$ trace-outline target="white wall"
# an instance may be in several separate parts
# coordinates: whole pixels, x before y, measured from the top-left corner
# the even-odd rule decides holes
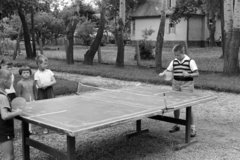
[[[189,27],[189,40],[192,41],[205,41],[209,36],[209,31],[207,27],[207,21],[206,17],[198,16],[194,17],[190,17]],[[147,39],[155,41],[156,39],[160,23],[160,18],[142,18],[140,19],[135,19],[135,35],[131,34],[131,40],[143,40],[142,33],[143,35],[142,30],[152,28],[155,32]],[[177,25],[176,23],[176,32],[174,33],[168,33],[167,34],[166,29],[169,23],[168,22],[168,18],[166,18],[166,22],[164,40],[167,41],[182,41],[186,40],[187,21],[183,17],[181,20]],[[215,39],[218,40],[221,35],[221,22],[219,19],[216,24],[216,26]],[[133,20],[131,23],[131,32],[133,31]]]
[[[192,41],[197,41],[206,40],[204,39],[205,37],[201,35],[204,34],[203,23],[204,25],[203,18],[200,16],[196,16],[198,17],[191,17],[189,20],[189,40]]]
[[[135,19],[135,34],[134,36],[132,32],[131,35],[131,40],[143,40],[142,33],[143,35],[142,30],[151,28],[152,29],[155,31],[148,39],[149,40],[154,40],[155,42],[157,35],[160,23],[160,18],[142,18],[140,19]],[[180,23],[176,25],[176,33],[166,33],[165,31],[164,40],[168,41],[172,41],[185,40],[186,36],[186,20],[185,22],[183,18]],[[131,23],[131,33],[133,30],[133,20]],[[170,23],[166,23],[166,28],[167,26]],[[168,18],[167,17],[166,22],[168,22]]]

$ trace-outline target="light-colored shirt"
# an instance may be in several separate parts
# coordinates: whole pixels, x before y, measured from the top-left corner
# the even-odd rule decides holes
[[[190,60],[190,56],[189,58],[186,54],[184,58],[182,61],[180,61],[176,58],[170,62],[169,66],[168,66],[167,70],[172,71],[173,71],[173,61],[176,60],[180,63],[182,63],[186,60]],[[192,72],[198,70],[198,68],[195,61],[192,59],[191,58],[190,64],[190,68]]]
[[[4,94],[0,94],[0,108],[9,108],[10,110],[11,108],[9,104],[9,101],[7,97],[7,93],[4,91],[0,89],[0,92]],[[0,109],[0,113],[1,113],[1,109]]]
[[[40,84],[45,84],[51,82],[52,76],[54,76],[54,73],[50,70],[49,69],[45,69],[44,71],[37,70],[37,71],[34,75],[34,80],[39,81],[40,81]],[[38,84],[37,83],[37,88],[39,88]]]
[[[8,89],[6,89],[4,90],[8,93],[6,94],[12,93],[16,93],[16,92],[13,86],[14,82],[14,78],[15,80],[13,73],[11,76],[11,83],[12,81],[10,88]]]

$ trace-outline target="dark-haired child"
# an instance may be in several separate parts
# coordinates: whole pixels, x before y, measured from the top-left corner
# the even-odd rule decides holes
[[[19,75],[23,76],[22,77],[22,78],[17,84],[17,96],[19,97],[23,97],[27,102],[34,101],[35,99],[36,91],[36,87],[35,87],[33,78],[31,78],[32,71],[31,70],[29,66],[22,66],[19,70]],[[35,134],[36,133],[32,130],[32,126],[30,123],[29,125],[29,131],[31,134]]]

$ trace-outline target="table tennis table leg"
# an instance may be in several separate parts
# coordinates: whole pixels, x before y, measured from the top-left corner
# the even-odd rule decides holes
[[[137,120],[136,123],[136,132],[131,133],[126,136],[129,138],[130,138],[137,135],[144,133],[149,131],[149,129],[146,129],[142,130],[141,125],[141,120]]]
[[[29,138],[29,133],[30,135],[29,130],[29,124],[26,122],[22,121],[22,145],[23,159],[26,160],[30,160],[30,149],[29,145],[27,145],[26,139]]]
[[[179,144],[176,148],[176,150],[180,150],[187,147],[188,146],[192,144],[197,142],[197,140],[196,139],[192,139],[192,141],[190,136],[191,128],[191,121],[192,107],[190,106],[191,107],[187,107],[186,110],[186,116],[185,131],[185,143],[183,144]]]
[[[190,141],[190,133],[191,129],[190,131],[191,125],[191,112],[192,108],[191,107],[187,107],[186,110],[186,120],[185,135],[185,143],[189,143]]]
[[[67,155],[68,159],[66,160],[76,160],[75,147],[75,137],[72,137],[67,135]]]

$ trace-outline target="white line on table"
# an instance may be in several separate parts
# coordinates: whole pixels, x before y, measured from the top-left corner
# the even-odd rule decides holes
[[[63,111],[53,112],[49,113],[41,114],[30,116],[28,118],[40,117],[43,116],[55,114],[66,112],[68,111],[66,110],[61,110]]]

